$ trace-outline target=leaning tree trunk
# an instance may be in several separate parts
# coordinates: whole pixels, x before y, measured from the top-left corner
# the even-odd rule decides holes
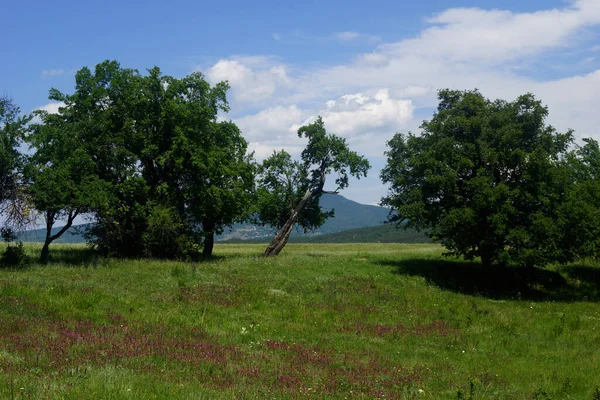
[[[203,258],[211,258],[213,250],[214,244],[214,230],[215,226],[214,222],[207,219],[204,219],[202,222],[205,237],[203,249]]]
[[[54,223],[54,214],[48,214],[46,217],[46,236],[44,244],[41,253],[40,258],[40,262],[44,264],[48,263],[49,259],[49,245],[55,240],[61,236],[71,227],[73,222],[79,211],[75,211],[68,214],[67,222],[55,235],[51,235],[51,231]]]
[[[288,219],[281,229],[277,234],[264,252],[264,257],[277,256],[287,243],[294,226],[298,219],[301,211],[305,204],[314,196],[315,192],[308,189],[302,199],[296,206]]]

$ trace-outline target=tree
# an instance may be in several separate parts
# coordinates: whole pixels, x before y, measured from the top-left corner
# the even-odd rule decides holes
[[[122,68],[117,61],[105,61],[95,66],[93,71],[86,67],[79,70],[75,77],[75,92],[67,95],[55,89],[50,90],[49,98],[55,101],[65,103],[53,124],[66,132],[81,152],[80,157],[85,156],[104,191],[104,200],[95,204],[90,211],[95,221],[87,235],[89,241],[105,253],[118,256],[142,256],[142,237],[146,227],[146,212],[140,212],[146,205],[147,198],[139,195],[146,193],[145,185],[139,186],[138,158],[134,152],[135,146],[136,119],[134,113],[140,107],[141,97],[141,75],[135,70]],[[55,160],[59,166],[61,160]],[[70,209],[76,209],[71,204]]]
[[[19,152],[19,146],[23,138],[27,123],[31,120],[31,116],[21,116],[19,108],[7,97],[0,97],[0,213],[8,225],[21,225],[27,221],[28,217],[28,213],[20,179],[20,171],[25,157]]]
[[[566,194],[566,201],[561,205],[556,223],[564,233],[559,244],[565,255],[565,260],[569,261],[578,257],[587,257],[596,258],[600,257],[600,146],[597,141],[589,138],[583,140],[583,145],[577,147],[569,153],[564,163],[564,190]]]
[[[560,244],[565,234],[557,222],[567,195],[565,188],[567,177],[565,166],[566,151],[572,142],[572,132],[561,134],[544,122],[549,112],[533,95],[527,94],[512,102],[487,100],[477,91],[465,91],[441,90],[439,94],[439,106],[431,121],[423,123],[421,136],[398,134],[388,143],[387,164],[381,174],[382,182],[390,184],[389,194],[382,199],[382,204],[392,209],[391,221],[428,232],[432,239],[441,242],[452,255],[459,255],[469,259],[480,256],[484,265],[507,264],[538,266],[555,261],[565,261],[566,254]]]
[[[203,258],[209,258],[213,255],[214,235],[222,233],[224,228],[248,217],[254,186],[254,167],[252,156],[247,154],[247,144],[236,125],[231,122],[221,122],[213,126],[210,139],[205,142],[203,146],[197,147],[191,153],[190,164],[186,171],[188,185],[185,186],[188,208],[195,222],[201,222],[205,237],[203,251]]]
[[[162,204],[172,204],[191,237],[195,236],[195,227],[201,227],[204,238],[203,256],[207,258],[212,256],[214,236],[237,220],[244,218],[248,213],[254,182],[254,168],[251,157],[247,154],[247,144],[236,125],[231,122],[217,122],[218,111],[228,111],[226,92],[229,86],[225,83],[218,83],[212,88],[200,73],[193,73],[181,79],[161,75],[159,68],[154,68],[143,80],[144,102],[141,115],[137,118],[136,132],[143,138],[138,153],[141,161],[141,176],[148,182],[151,198]]]
[[[88,235],[89,239],[103,251],[112,255],[133,257],[148,256],[171,258],[195,257],[200,247],[200,240],[205,237],[204,256],[211,256],[214,234],[246,215],[254,182],[254,168],[246,151],[248,145],[233,122],[217,122],[219,111],[229,111],[226,97],[227,83],[209,84],[199,72],[180,79],[164,76],[156,66],[144,77],[134,70],[123,69],[115,61],[107,61],[96,66],[94,73],[85,67],[76,74],[76,92],[69,96],[52,89],[51,98],[65,103],[66,118],[93,164],[99,180],[110,187],[110,194],[104,203],[97,204],[92,210],[96,221]]]
[[[27,140],[36,151],[29,159],[25,169],[28,199],[34,208],[42,214],[45,220],[46,234],[40,257],[41,263],[47,263],[49,259],[49,247],[52,242],[62,236],[72,225],[77,216],[90,211],[105,201],[105,191],[102,183],[98,178],[92,157],[85,150],[76,129],[76,125],[67,120],[68,109],[62,108],[58,114],[50,114],[44,111],[36,112],[41,122],[30,126]],[[65,225],[56,233],[52,234],[53,227],[59,220],[65,220]]]
[[[319,200],[324,193],[335,194],[349,185],[349,175],[358,178],[365,176],[370,166],[368,160],[349,149],[345,139],[332,134],[327,134],[323,121],[320,116],[315,122],[301,127],[298,131],[298,136],[308,138],[308,143],[301,155],[301,161],[293,161],[290,155],[284,151],[276,152],[262,163],[259,172],[257,195],[257,216],[259,223],[271,226],[279,231],[264,252],[265,257],[278,255],[287,242],[294,227],[297,223],[307,231],[322,225],[326,219],[333,216],[333,212],[324,212],[320,209]],[[326,177],[332,173],[338,174],[335,180],[336,189],[332,191],[325,190]]]

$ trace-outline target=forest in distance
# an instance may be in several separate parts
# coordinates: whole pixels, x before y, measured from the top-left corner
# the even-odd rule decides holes
[[[24,263],[24,253],[16,232],[34,221],[43,221],[45,235],[40,253],[41,264],[50,261],[51,245],[70,229],[78,215],[90,215],[94,219],[84,238],[100,254],[115,257],[144,257],[187,260],[210,259],[216,237],[234,224],[249,223],[270,228],[275,233],[263,255],[279,255],[295,229],[311,233],[340,212],[320,206],[323,196],[338,195],[355,178],[365,177],[371,167],[368,159],[350,148],[346,139],[328,131],[320,116],[297,130],[306,144],[298,158],[281,149],[259,163],[250,152],[242,131],[231,121],[217,119],[218,112],[228,112],[227,81],[210,85],[198,71],[182,78],[167,77],[155,66],[145,73],[122,67],[117,61],[104,61],[92,69],[85,67],[77,71],[73,94],[50,89],[48,98],[62,105],[55,114],[40,110],[25,116],[8,96],[0,99],[0,173],[3,237],[8,244],[1,261],[6,264]],[[573,131],[560,133],[546,123],[548,109],[533,94],[525,94],[512,101],[488,99],[476,89],[467,91],[439,90],[438,107],[430,120],[423,122],[418,133],[398,133],[387,143],[386,164],[379,177],[390,190],[380,203],[388,209],[390,224],[420,233],[447,248],[448,254],[481,261],[485,265],[537,267],[600,256],[600,146],[591,137],[575,144]],[[56,230],[59,220],[67,223]]]

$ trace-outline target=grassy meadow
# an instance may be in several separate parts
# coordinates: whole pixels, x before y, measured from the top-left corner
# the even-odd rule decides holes
[[[97,258],[82,245],[52,245],[53,262],[46,266],[34,265],[26,269],[0,269],[0,399],[109,399],[316,398],[499,399],[600,399],[600,267],[585,263],[541,269],[483,269],[477,264],[442,257],[443,248],[430,244],[289,244],[278,258],[261,258],[264,245],[216,244],[214,261],[194,263],[148,260],[121,260]],[[28,244],[27,251],[36,258],[39,248]]]

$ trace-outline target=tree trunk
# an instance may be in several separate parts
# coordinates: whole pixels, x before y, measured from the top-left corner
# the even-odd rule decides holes
[[[205,236],[203,251],[203,258],[207,259],[212,257],[212,255],[214,244],[214,223],[207,219],[203,219],[202,223]]]
[[[43,248],[42,249],[40,257],[40,262],[44,264],[48,263],[49,259],[49,245],[55,240],[61,236],[71,227],[73,222],[79,211],[76,210],[68,214],[67,222],[55,235],[51,235],[51,231],[54,223],[55,214],[51,213],[46,213],[46,236]]]
[[[298,219],[301,211],[305,204],[315,195],[309,188],[290,216],[279,232],[277,234],[264,252],[264,257],[277,256],[287,243],[294,226]]]
[[[493,263],[493,259],[494,249],[488,246],[481,248],[480,254],[482,265],[487,268],[487,267],[491,267]]]
[[[51,242],[48,235],[47,235],[45,240],[44,245],[41,251],[40,262],[43,264],[47,264],[49,260],[49,246]]]

